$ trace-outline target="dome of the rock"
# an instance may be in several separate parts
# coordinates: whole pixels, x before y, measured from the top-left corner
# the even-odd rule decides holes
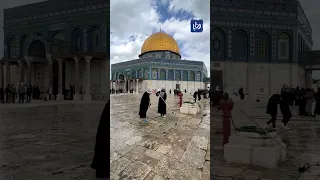
[[[178,44],[174,39],[174,38],[167,34],[161,31],[160,31],[149,36],[145,41],[142,46],[140,55],[142,55],[149,52],[162,51],[170,51],[170,52],[178,54],[180,57],[180,52]]]

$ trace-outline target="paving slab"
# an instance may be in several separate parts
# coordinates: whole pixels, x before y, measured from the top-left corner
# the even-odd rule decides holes
[[[276,180],[281,179],[285,180],[296,179],[299,177],[298,169],[299,165],[287,152],[287,159],[276,168],[267,168],[256,166],[233,163],[227,163],[223,157],[223,148],[222,144],[223,136],[220,132],[222,131],[222,120],[221,113],[215,107],[211,107],[211,125],[212,134],[210,143],[215,145],[211,146],[210,158],[211,160],[211,174],[214,179],[261,179]],[[301,160],[301,161],[310,163],[312,167],[316,167],[316,164],[320,162],[319,153],[320,141],[319,143],[320,131],[320,117],[313,118],[311,117],[302,117],[298,116],[298,107],[292,106],[291,109],[293,116],[288,126],[293,129],[280,134],[289,151],[295,156]],[[262,127],[266,127],[266,122],[270,119],[269,115],[265,114],[266,110],[266,103],[254,103],[244,100],[245,101],[235,100],[235,105],[232,114],[236,127],[245,126],[251,126],[256,125],[249,119],[251,118]],[[320,168],[311,168],[310,170],[300,175],[300,179],[315,179],[319,178]],[[279,126],[282,118],[280,112],[275,126]],[[235,130],[232,130],[231,134],[235,134]],[[243,110],[247,115],[242,112]]]
[[[112,179],[132,179],[157,180],[170,180],[189,179],[200,180],[203,173],[198,167],[203,168],[208,149],[208,143],[210,135],[210,121],[206,120],[206,123],[202,123],[204,118],[210,116],[208,99],[205,99],[200,102],[203,111],[196,115],[190,115],[180,114],[177,103],[177,96],[168,94],[167,104],[175,113],[174,117],[170,112],[169,108],[166,109],[168,113],[166,118],[162,117],[157,113],[158,97],[151,95],[151,105],[147,113],[149,122],[146,123],[138,117],[139,106],[142,94],[131,94],[126,96],[111,96],[111,119],[110,126],[112,127],[111,140],[113,149],[116,154],[112,154],[111,165]],[[184,95],[184,101],[192,100],[192,95]],[[196,167],[190,165],[196,160]],[[207,115],[203,116],[205,110]],[[125,145],[121,146],[122,141]],[[122,104],[120,102],[127,102]]]
[[[67,178],[68,179],[90,180],[95,178],[95,171],[89,168],[93,157],[96,132],[101,113],[106,102],[93,102],[49,101],[32,101],[31,103],[25,104],[0,104],[0,167],[0,179],[28,179],[41,180],[45,179],[50,180]],[[115,161],[120,157],[115,153],[111,161]]]

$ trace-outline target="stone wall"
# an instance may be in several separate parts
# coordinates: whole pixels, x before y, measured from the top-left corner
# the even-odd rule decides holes
[[[280,63],[269,63],[247,62],[249,63],[241,62],[237,62],[228,61],[224,62],[219,62],[221,67],[214,67],[215,70],[219,70],[223,72],[223,88],[229,93],[238,93],[239,88],[243,87],[246,94],[248,93],[251,95],[269,95],[280,91],[281,87],[285,84],[294,87],[298,86],[303,87],[305,83],[304,73],[304,69],[296,64]]]

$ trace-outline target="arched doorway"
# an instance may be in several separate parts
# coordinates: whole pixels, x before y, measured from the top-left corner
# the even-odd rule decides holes
[[[44,43],[39,40],[35,40],[37,41],[33,41],[30,45],[28,49],[28,56],[33,58],[40,59],[45,59],[46,57],[46,49]]]

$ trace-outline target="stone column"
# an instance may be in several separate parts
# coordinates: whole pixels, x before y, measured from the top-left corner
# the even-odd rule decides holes
[[[48,79],[47,84],[47,89],[46,87],[45,92],[46,94],[48,89],[49,91],[49,95],[47,95],[47,99],[49,100],[52,98],[50,97],[52,94],[52,86],[53,74],[52,69],[53,71],[52,65],[53,61],[52,63],[52,58],[51,54],[46,54],[46,57],[48,65],[48,70],[47,75]]]
[[[140,93],[139,92],[138,88],[140,87],[138,85],[139,79],[136,79],[136,94]]]
[[[59,73],[58,78],[58,91],[57,100],[64,100],[63,89],[63,59],[61,58],[59,58],[57,59],[59,68],[58,73]]]
[[[92,57],[91,56],[87,56],[83,58],[86,60],[86,76],[87,80],[86,89],[84,97],[85,102],[86,101],[90,101],[92,100],[91,93],[91,68],[90,64],[91,66],[91,61]]]
[[[126,87],[127,81],[126,78],[123,85],[123,92],[127,91],[126,90]]]
[[[20,75],[20,80],[19,78],[21,84],[21,82],[25,83],[27,82],[24,82],[24,62],[22,61],[18,61],[20,72],[19,71]]]
[[[28,60],[26,61],[27,65],[27,69],[28,67],[27,72],[27,82],[26,83],[30,85],[31,85],[31,81],[32,71],[31,72],[32,68],[32,61],[30,60]]]
[[[74,100],[80,100],[81,98],[79,92],[80,86],[79,88],[80,83],[79,72],[79,60],[81,60],[77,57],[72,58],[75,60],[75,91]]]
[[[5,62],[3,66],[3,82],[4,88],[7,87],[8,83],[9,83],[8,80],[8,66],[9,66],[7,62]]]

